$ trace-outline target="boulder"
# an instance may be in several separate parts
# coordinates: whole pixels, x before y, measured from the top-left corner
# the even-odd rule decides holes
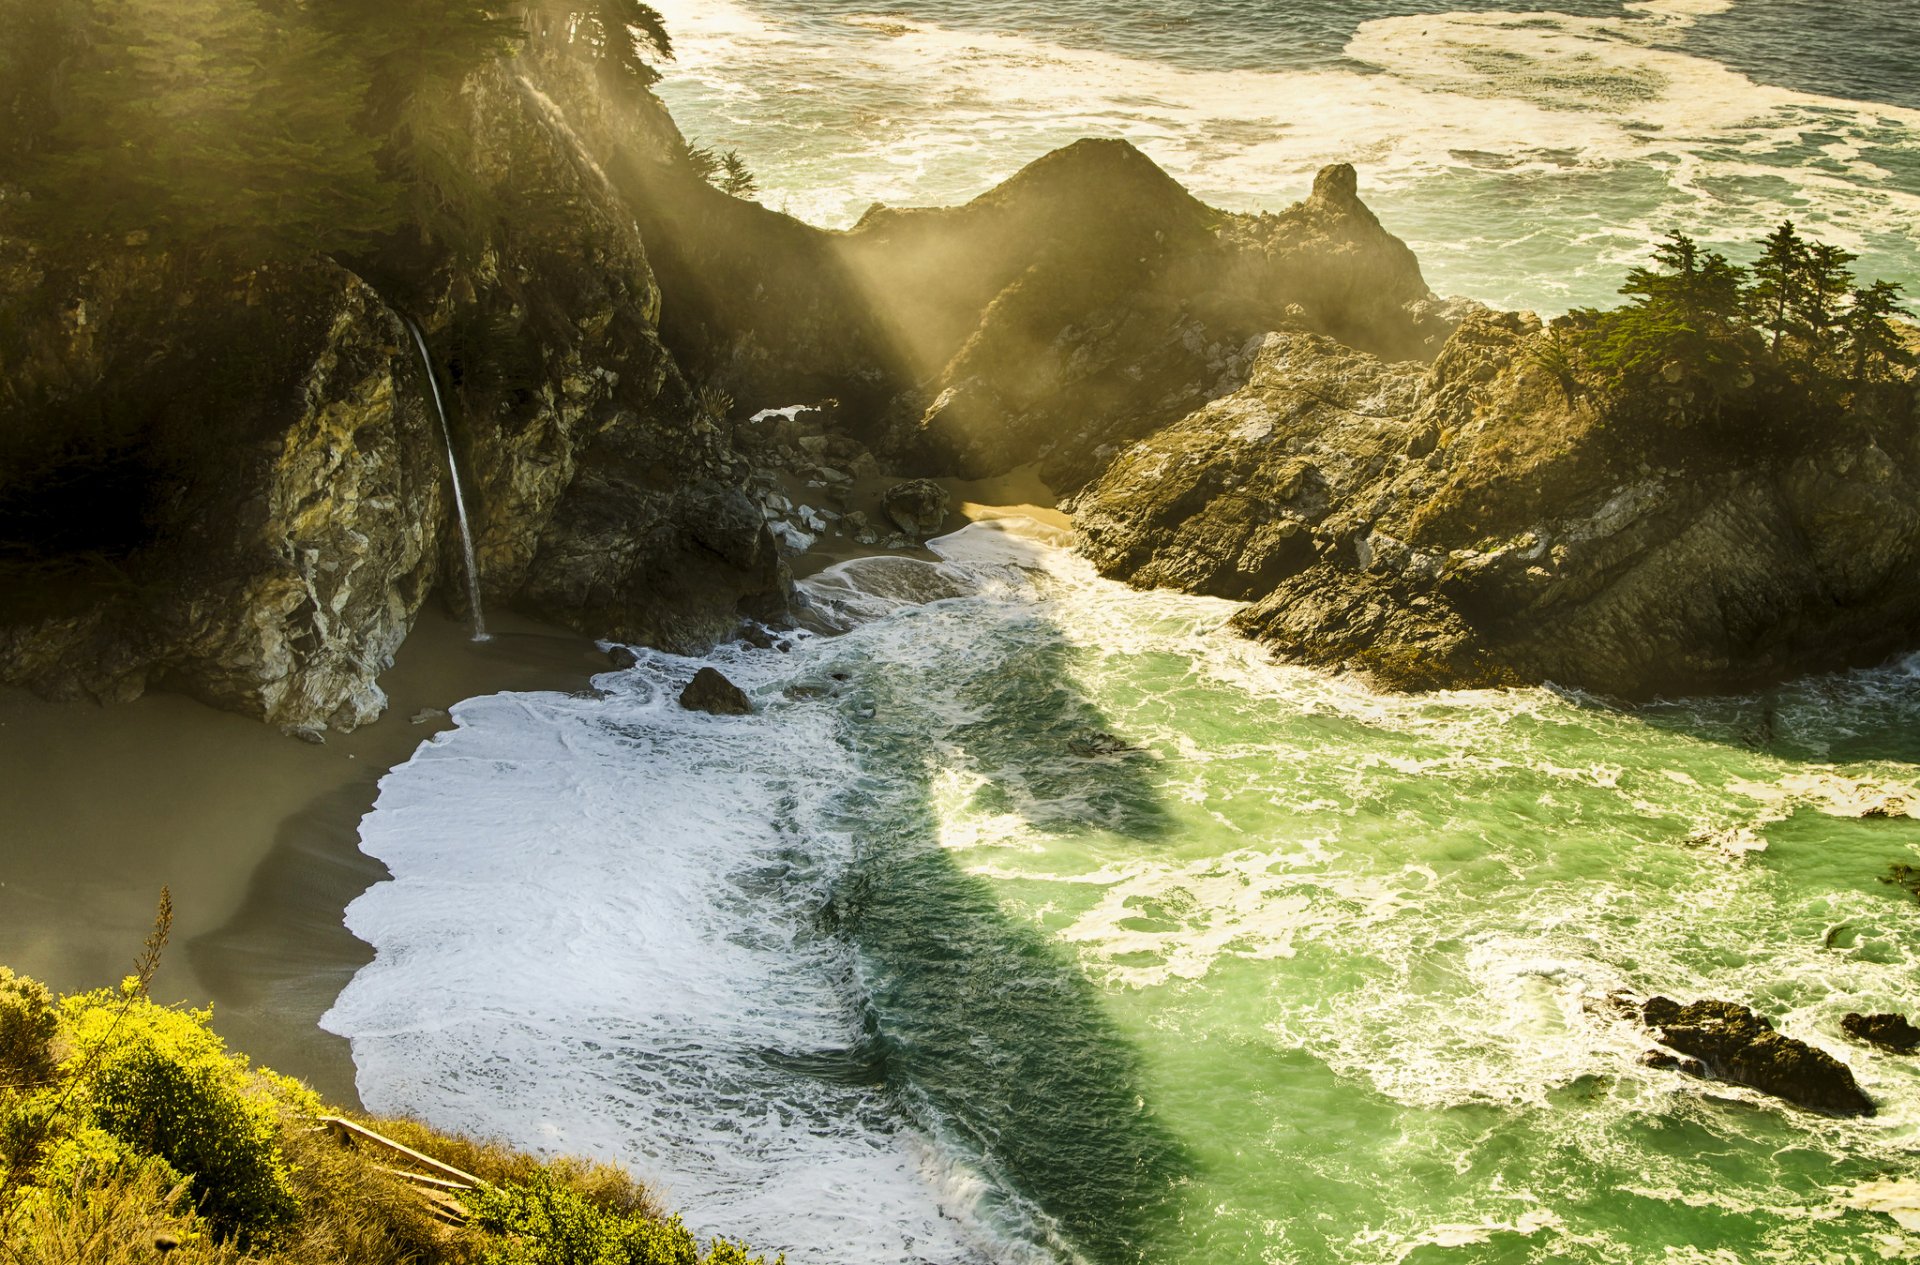
[[[1849,1036],[1895,1053],[1908,1054],[1920,1047],[1920,1029],[1907,1020],[1905,1016],[1892,1013],[1879,1013],[1867,1015],[1849,1013],[1842,1019],[1842,1028]]]
[[[944,526],[952,499],[945,489],[930,479],[916,479],[889,488],[883,495],[882,508],[886,515],[900,530],[916,539],[923,539],[939,534]]]
[[[1729,1001],[1703,1000],[1685,1005],[1657,995],[1643,1005],[1642,1019],[1664,1045],[1700,1061],[1707,1075],[1759,1090],[1808,1109],[1836,1116],[1874,1116],[1875,1106],[1860,1089],[1847,1066],[1826,1052],[1776,1032],[1770,1022],[1747,1008]]]
[[[683,708],[715,715],[746,715],[753,713],[753,706],[747,695],[719,671],[710,667],[702,667],[679,697]]]

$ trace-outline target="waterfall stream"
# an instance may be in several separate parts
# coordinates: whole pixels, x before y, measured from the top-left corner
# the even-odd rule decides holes
[[[463,553],[474,641],[489,640],[485,624],[473,538],[457,461],[450,424],[435,368],[422,329],[412,317],[402,314],[401,318],[414,340],[428,383],[444,441]]]

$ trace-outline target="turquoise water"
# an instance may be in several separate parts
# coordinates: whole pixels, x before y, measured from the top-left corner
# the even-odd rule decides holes
[[[1920,82],[1911,54],[1920,44],[1920,9],[1906,0],[1644,0],[1566,0],[1546,7],[1413,0],[1213,0],[1178,7],[1137,0],[1069,0],[1038,7],[987,0],[912,0],[880,6],[849,0],[669,0],[662,4],[680,54],[659,90],[688,134],[741,152],[760,179],[763,201],[824,225],[848,225],[873,202],[940,205],[970,198],[1049,150],[1085,135],[1128,137],[1210,202],[1233,209],[1277,209],[1304,195],[1319,165],[1348,160],[1360,167],[1363,197],[1416,249],[1436,290],[1549,312],[1611,300],[1623,272],[1669,229],[1680,228],[1740,256],[1782,217],[1862,255],[1861,272],[1920,290]]]
[[[1861,807],[1910,794],[1920,743],[1920,667],[1911,662],[1738,699],[1626,711],[1547,689],[1384,698],[1344,680],[1276,666],[1222,628],[1230,604],[1112,586],[1036,534],[977,526],[941,543],[949,563],[857,562],[810,583],[820,621],[845,635],[803,638],[786,653],[733,647],[715,661],[756,696],[753,718],[693,716],[671,701],[697,663],[652,654],[590,696],[508,695],[461,704],[459,725],[388,776],[362,840],[395,874],[352,906],[349,925],[379,951],[326,1021],[351,1039],[368,1105],[631,1162],[704,1229],[738,1233],[806,1262],[1872,1261],[1920,1250],[1887,1216],[1856,1206],[1863,1186],[1913,1175],[1920,1071],[1841,1036],[1846,1011],[1909,1007],[1920,979],[1920,902],[1880,878],[1920,850],[1920,820],[1856,818]],[[1739,999],[1849,1063],[1882,1113],[1844,1122],[1639,1064],[1647,1038],[1604,1003],[1618,990]]]

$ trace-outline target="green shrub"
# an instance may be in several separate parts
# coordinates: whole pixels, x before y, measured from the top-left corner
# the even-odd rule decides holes
[[[98,1060],[83,1086],[91,1122],[138,1154],[158,1157],[191,1182],[195,1203],[219,1235],[246,1243],[270,1241],[299,1211],[278,1144],[279,1111],[269,1091],[208,1027],[205,1012],[180,1012],[101,991],[66,1001],[73,1008],[78,1060]]]
[[[676,1218],[660,1220],[637,1214],[610,1211],[591,1202],[578,1191],[559,1184],[542,1174],[528,1184],[486,1189],[468,1202],[476,1227],[501,1238],[485,1256],[485,1265],[762,1265],[764,1258],[750,1257],[744,1247],[717,1238],[703,1257],[693,1234]]]
[[[0,1087],[21,1088],[39,1085],[50,1080],[54,1074],[53,1040],[58,1024],[58,1016],[50,992],[36,981],[16,975],[8,968],[0,967]]]

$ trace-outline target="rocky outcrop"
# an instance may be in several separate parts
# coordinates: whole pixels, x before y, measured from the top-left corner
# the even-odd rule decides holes
[[[748,715],[754,710],[749,697],[723,674],[711,667],[702,667],[678,696],[682,708],[717,715]]]
[[[63,427],[64,443],[36,445],[16,431],[40,479],[9,486],[7,534],[50,546],[9,569],[4,581],[20,594],[0,628],[0,676],[58,697],[131,698],[157,683],[291,728],[350,727],[380,713],[385,701],[376,683],[433,584],[445,501],[439,445],[400,321],[362,280],[338,266],[261,270],[237,280],[199,275],[175,259],[112,260],[73,283],[76,298],[62,321],[38,328],[40,366],[61,368],[31,418],[52,432],[70,409],[118,429],[113,447],[81,426]],[[95,514],[94,539],[61,537],[59,525]]]
[[[1390,359],[1431,356],[1452,326],[1451,315],[1433,300],[1410,250],[1385,230],[1357,198],[1352,167],[1327,168],[1306,200],[1278,216],[1233,216],[1206,207],[1125,142],[1086,142],[1052,154],[978,200],[954,211],[873,212],[853,231],[847,248],[858,269],[906,275],[891,320],[934,376],[922,395],[903,400],[927,460],[946,471],[973,476],[998,474],[1036,460],[1051,483],[1070,492],[1098,473],[1117,447],[1169,423],[1241,384],[1249,369],[1247,341],[1269,330],[1295,328],[1330,334]],[[950,269],[966,280],[944,281]]]
[[[951,500],[947,491],[937,483],[927,479],[918,479],[892,486],[883,494],[881,508],[890,522],[913,539],[922,540],[941,533],[948,516]]]
[[[1278,332],[1258,343],[1247,384],[1122,452],[1077,502],[1081,546],[1108,576],[1250,600],[1234,624],[1292,661],[1363,669],[1385,685],[1418,688],[1552,681],[1624,697],[1737,689],[1811,670],[1873,662],[1920,639],[1920,447],[1909,397],[1892,413],[1860,414],[1829,430],[1751,445],[1714,437],[1656,452],[1606,428],[1589,408],[1574,405],[1537,355],[1546,333],[1531,315],[1471,311],[1431,365],[1383,362],[1326,338]]]
[[[1705,1000],[1683,1006],[1665,997],[1652,997],[1642,1007],[1643,1019],[1665,1046],[1698,1060],[1708,1075],[1753,1088],[1812,1110],[1839,1116],[1872,1116],[1875,1106],[1860,1089],[1847,1066],[1825,1052],[1775,1031],[1769,1021],[1732,1002]]]
[[[1206,207],[1129,143],[1088,139],[1050,154],[961,208],[874,208],[849,232],[828,234],[694,182],[647,174],[639,203],[667,301],[661,335],[678,360],[752,410],[831,396],[839,401],[841,425],[886,460],[935,474],[985,477],[1039,460],[1051,483],[1071,491],[1096,473],[1117,446],[1151,432],[1245,381],[1247,340],[1284,325],[1327,333],[1388,358],[1432,357],[1457,315],[1432,298],[1413,255],[1360,201],[1352,167],[1328,167],[1305,200],[1281,215],[1239,216]]]
[[[611,105],[583,64],[532,49],[472,77],[456,104],[473,176],[504,204],[534,200],[547,209],[469,243],[465,259],[400,242],[351,266],[314,258],[247,270],[131,244],[107,256],[55,267],[14,246],[0,251],[9,282],[0,436],[0,679],[60,697],[129,698],[152,686],[178,689],[295,731],[353,727],[378,714],[386,702],[377,683],[430,591],[459,583],[445,460],[420,365],[392,302],[419,315],[451,402],[485,597],[600,635],[692,651],[734,631],[743,615],[778,615],[789,583],[724,428],[658,339],[661,296],[631,210],[602,164],[627,149],[665,150],[670,132],[642,101]]]
[[[1842,1019],[1842,1029],[1851,1037],[1894,1053],[1909,1054],[1920,1048],[1920,1030],[1902,1015],[1890,1013],[1863,1014],[1850,1012]]]

